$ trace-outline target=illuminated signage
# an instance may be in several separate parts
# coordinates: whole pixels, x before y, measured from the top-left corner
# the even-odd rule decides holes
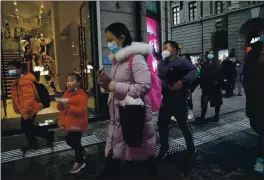
[[[260,41],[260,37],[255,37],[257,38],[252,38],[251,42],[249,43],[251,44],[256,43],[254,42]]]

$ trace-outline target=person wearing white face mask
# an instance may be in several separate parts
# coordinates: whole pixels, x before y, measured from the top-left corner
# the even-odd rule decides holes
[[[163,45],[163,51],[161,54],[163,60],[160,63],[158,67],[158,75],[162,81],[162,85],[163,105],[159,112],[158,123],[160,138],[160,142],[161,146],[158,158],[163,159],[166,155],[169,148],[168,137],[169,133],[169,129],[168,127],[172,116],[175,117],[184,136],[187,147],[187,155],[186,153],[187,160],[193,160],[195,156],[195,149],[191,129],[187,121],[187,117],[188,107],[187,103],[188,93],[188,86],[193,83],[196,77],[196,67],[190,62],[188,60],[178,56],[178,44],[173,41],[166,41]]]

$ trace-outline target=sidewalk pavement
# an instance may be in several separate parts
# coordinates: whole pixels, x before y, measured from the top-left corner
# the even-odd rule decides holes
[[[188,179],[193,180],[260,180],[264,178],[256,175],[252,172],[255,158],[255,146],[257,143],[258,137],[250,128],[242,131],[234,133],[198,146],[198,158]],[[69,170],[73,164],[74,156],[74,152],[72,151],[65,152],[30,158],[2,164],[2,180],[27,180],[31,179],[46,180],[64,180],[76,178],[69,174]],[[105,144],[100,144],[95,146],[87,147],[86,161],[87,165],[83,172],[76,177],[81,180],[91,180],[93,179],[102,172],[105,160],[104,155],[104,148]],[[160,179],[168,179],[187,180],[183,175],[183,152],[178,152],[170,155],[163,161],[157,161],[157,165]],[[204,126],[193,126],[194,135],[207,129],[212,129],[218,126],[227,125],[234,122],[238,122],[245,119],[244,112],[240,111],[232,114],[221,116],[219,123],[210,123]],[[171,128],[170,137],[172,139],[178,139],[182,136],[177,127],[178,126]]]

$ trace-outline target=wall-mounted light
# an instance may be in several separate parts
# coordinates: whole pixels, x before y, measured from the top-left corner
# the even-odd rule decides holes
[[[16,7],[15,11],[17,12],[18,10]]]
[[[16,1],[14,1],[14,5],[17,5]]]
[[[41,10],[40,13],[41,14],[44,12]]]
[[[44,5],[42,3],[41,8],[44,8]]]

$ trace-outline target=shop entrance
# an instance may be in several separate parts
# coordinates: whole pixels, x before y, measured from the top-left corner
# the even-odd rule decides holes
[[[88,108],[90,120],[98,116],[98,110],[96,101],[98,94],[94,68],[98,69],[97,37],[96,27],[90,24],[96,24],[96,2],[66,1],[41,1],[23,2],[17,1],[15,2],[2,2],[2,12],[1,10],[3,28],[2,29],[2,54],[1,78],[5,78],[6,85],[1,87],[1,100],[4,100],[1,110],[1,114],[6,120],[2,122],[2,130],[10,134],[20,132],[20,115],[15,113],[13,110],[11,98],[9,90],[13,79],[7,76],[6,68],[6,64],[11,60],[17,59],[21,61],[30,61],[32,65],[29,71],[38,72],[40,83],[44,84],[49,91],[51,100],[51,107],[44,109],[38,113],[36,121],[40,126],[45,126],[48,128],[57,127],[58,119],[57,102],[54,100],[55,90],[61,94],[65,91],[66,81],[67,74],[74,72],[79,73],[82,77],[83,88],[88,94]],[[8,99],[2,99],[6,96]]]
[[[82,78],[82,82],[84,90],[88,93],[88,105],[89,117],[93,118],[97,116],[96,99],[95,95],[96,93],[96,88],[94,64],[95,64],[92,51],[93,47],[92,39],[93,35],[91,25],[92,19],[91,21],[92,14],[91,10],[92,2],[83,2],[80,8],[80,23],[78,28],[79,46],[80,69],[80,74]]]
[[[259,41],[259,33],[261,29],[264,29],[264,19],[262,18],[254,18],[256,19],[252,19],[243,24],[240,29],[240,33],[244,35],[242,36],[245,38],[247,46],[256,42]]]

